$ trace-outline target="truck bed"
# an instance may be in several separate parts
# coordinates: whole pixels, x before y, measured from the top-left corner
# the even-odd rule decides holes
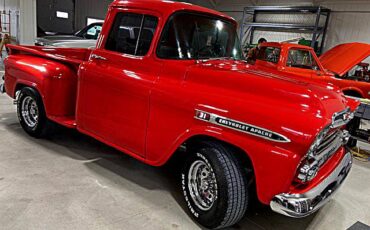
[[[9,56],[5,61],[6,66],[5,71],[6,78],[5,88],[8,95],[15,98],[16,94],[20,87],[26,86],[36,88],[43,98],[46,111],[49,119],[67,127],[72,128],[76,126],[75,117],[77,94],[78,75],[77,74],[79,67],[83,62],[88,60],[91,53],[91,49],[77,48],[48,48],[36,46],[27,46],[7,45],[10,51]]]
[[[11,45],[6,46],[10,51],[10,55],[19,54],[23,54],[36,56],[44,58],[56,60],[64,63],[68,63],[78,65],[82,63],[83,61],[87,61],[91,53],[92,49],[82,48],[59,48],[35,46],[27,46]]]

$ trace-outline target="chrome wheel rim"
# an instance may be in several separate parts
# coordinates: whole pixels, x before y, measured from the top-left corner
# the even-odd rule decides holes
[[[39,113],[36,101],[32,98],[32,97],[29,96],[25,97],[21,104],[21,114],[24,121],[28,127],[33,128],[37,125],[38,120],[39,116]]]
[[[196,206],[203,211],[207,211],[211,209],[215,202],[217,198],[217,194],[218,192],[217,187],[217,183],[215,174],[212,168],[209,164],[202,160],[198,160],[193,162],[189,169],[188,176],[188,188],[192,199]]]

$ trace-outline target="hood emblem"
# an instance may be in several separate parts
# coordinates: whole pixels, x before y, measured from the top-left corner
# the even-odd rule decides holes
[[[272,141],[286,143],[290,142],[290,139],[280,134],[267,129],[266,129],[256,126],[239,121],[224,117],[211,113],[199,110],[196,110],[195,117],[195,119],[201,120],[210,123],[220,126],[235,130],[241,132],[251,135],[255,136]]]

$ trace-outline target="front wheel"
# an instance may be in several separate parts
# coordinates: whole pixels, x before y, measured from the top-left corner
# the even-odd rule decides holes
[[[42,100],[40,94],[35,90],[33,88],[25,87],[20,92],[17,103],[17,112],[19,121],[23,129],[31,136],[38,138],[45,136],[50,127],[50,123],[47,118]]]
[[[199,144],[197,148],[191,151],[190,155],[186,162],[182,171],[182,188],[185,200],[191,213],[198,223],[208,228],[214,229],[223,228],[234,225],[242,219],[247,209],[248,203],[248,192],[246,176],[239,163],[230,149],[220,144],[211,142],[204,142]]]

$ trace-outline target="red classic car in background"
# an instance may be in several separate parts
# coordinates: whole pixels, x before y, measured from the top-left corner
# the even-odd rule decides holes
[[[352,160],[351,155],[344,147],[348,137],[343,128],[350,120],[358,104],[355,100],[347,99],[337,88],[327,85],[312,84],[296,80],[276,71],[262,71],[242,60],[236,31],[237,25],[233,19],[221,13],[189,4],[167,1],[130,0],[112,2],[95,50],[17,46],[9,46],[11,54],[5,61],[5,87],[0,87],[11,97],[16,99],[19,122],[27,133],[35,137],[44,137],[53,122],[89,135],[150,165],[160,166],[176,155],[178,149],[186,149],[186,156],[182,160],[181,187],[186,204],[195,220],[209,228],[227,227],[239,221],[245,214],[254,192],[262,203],[270,206],[275,212],[294,217],[304,217],[316,211],[327,202],[343,183],[351,168]],[[290,67],[290,73],[299,72]]]
[[[312,48],[300,45],[288,43],[271,43],[263,43],[256,65],[263,69],[267,68],[290,74],[291,77],[298,77],[305,81],[331,83],[337,86],[343,91],[345,95],[363,98],[370,98],[370,74],[367,63],[360,63],[370,55],[370,44],[352,43],[339,45],[328,51],[318,58]]]

